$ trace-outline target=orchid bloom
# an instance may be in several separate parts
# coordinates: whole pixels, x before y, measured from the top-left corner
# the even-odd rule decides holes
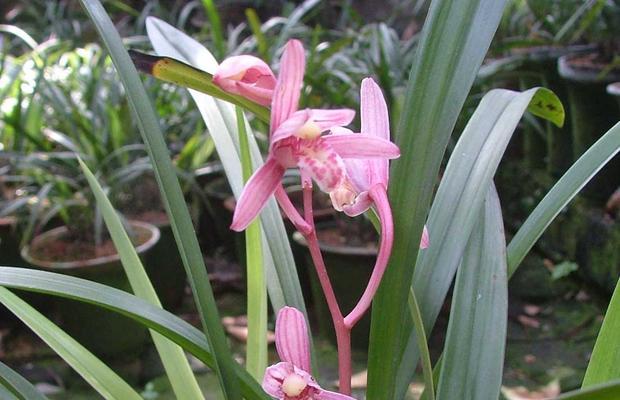
[[[345,163],[350,183],[356,194],[355,200],[349,204],[343,204],[342,209],[348,216],[354,216],[364,213],[374,204],[379,216],[381,227],[381,239],[376,262],[368,284],[358,303],[344,320],[345,326],[352,328],[368,309],[377,290],[388,263],[392,248],[394,235],[392,214],[387,195],[387,191],[389,172],[389,159],[345,159]],[[361,90],[361,132],[358,136],[374,137],[389,141],[390,135],[388,109],[380,88],[371,78],[367,78],[362,81]],[[425,226],[419,247],[424,248],[428,247],[428,233]],[[340,128],[334,132],[338,135],[345,135],[350,133],[346,128]]]
[[[275,333],[276,337],[276,348],[281,362],[271,366],[266,369],[262,385],[264,391],[276,399],[289,400],[355,400],[352,397],[335,392],[328,391],[321,388],[310,373],[310,349],[307,326],[304,316],[299,310],[291,307],[284,307],[279,311],[276,321]]]
[[[231,93],[243,96],[259,104],[266,106],[270,105],[276,83],[276,79],[273,73],[267,64],[258,58],[247,55],[231,57],[222,62],[213,78],[213,82],[224,90]]]
[[[341,201],[347,204],[354,200],[355,194],[348,180],[344,159],[395,158],[399,156],[398,146],[383,138],[369,135],[349,134],[332,134],[322,135],[322,133],[335,130],[349,124],[354,116],[354,111],[347,109],[328,110],[318,109],[310,109],[298,110],[298,106],[305,67],[305,56],[302,44],[296,40],[290,40],[285,47],[281,61],[280,72],[273,90],[271,104],[270,139],[269,155],[264,165],[257,170],[247,183],[238,201],[230,228],[240,232],[259,214],[269,198],[281,185],[281,180],[286,169],[296,167],[300,168],[302,175],[313,179],[322,191],[329,193],[333,200],[338,199],[333,205],[338,209]],[[232,70],[234,79],[243,81],[248,74],[246,70],[231,69],[227,60],[222,63],[215,76],[228,76]],[[247,86],[237,86],[232,90],[223,79],[213,80],[224,90],[230,91],[242,89],[239,93],[251,99]],[[258,69],[259,64],[261,69],[266,76],[263,66],[254,61],[240,66]]]

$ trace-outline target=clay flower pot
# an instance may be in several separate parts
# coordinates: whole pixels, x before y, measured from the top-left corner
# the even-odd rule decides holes
[[[131,354],[136,354],[141,351],[148,337],[147,330],[128,318],[95,306],[65,299],[54,299],[56,311],[60,319],[61,327],[75,339],[100,357],[107,357]],[[45,248],[62,245],[68,234],[68,228],[63,226],[48,231],[36,236],[30,244],[21,250],[22,257],[34,268],[73,276],[89,280],[130,292],[132,292],[118,255],[114,254],[84,259],[76,255],[75,260],[51,261],[45,254]],[[160,234],[158,227],[142,222],[132,221],[131,226],[141,239],[136,249],[142,259],[159,242]]]

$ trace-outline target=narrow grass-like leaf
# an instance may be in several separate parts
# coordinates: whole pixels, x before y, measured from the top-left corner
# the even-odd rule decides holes
[[[133,291],[137,296],[160,308],[161,304],[138,255],[120,219],[103,190],[92,173],[84,163],[79,159],[80,165],[94,194],[96,201],[118,253]],[[178,399],[203,399],[202,393],[183,351],[180,347],[172,343],[155,331],[150,331],[151,335],[173,390]]]
[[[417,258],[419,243],[440,165],[452,130],[496,29],[499,23],[506,0],[462,0],[457,2],[445,0],[434,0],[431,5],[423,30],[407,86],[405,105],[396,132],[395,139],[401,150],[401,158],[392,162],[390,192],[395,224],[395,240],[391,260],[380,288],[373,302],[370,345],[369,350],[367,398],[394,400],[397,389],[395,383],[402,351],[403,340],[406,333],[402,323],[406,311],[401,306],[406,303],[411,283],[411,262]]]
[[[3,386],[18,399],[23,400],[49,400],[46,396],[42,394],[28,381],[18,373],[0,361],[0,386]]]
[[[606,312],[604,320],[595,344],[585,375],[582,386],[584,388],[620,379],[620,280],[619,280],[614,291],[612,298]]]
[[[457,274],[453,296],[449,322],[444,347],[443,361],[437,391],[437,399],[448,400],[462,400],[495,399],[499,397],[503,370],[507,323],[508,298],[507,281],[506,247],[501,209],[496,190],[492,185],[487,194],[478,224],[472,231]]]
[[[246,242],[247,286],[247,308],[248,332],[246,350],[246,368],[258,381],[262,381],[263,374],[267,366],[267,293],[263,265],[260,220],[256,220],[247,227],[245,232]],[[252,165],[243,111],[237,106],[236,112],[243,176],[244,182],[248,181],[252,174]]]
[[[615,380],[613,381],[596,385],[583,389],[576,390],[565,393],[556,398],[556,400],[616,400],[620,398],[620,380]]]
[[[213,350],[216,361],[215,370],[219,378],[226,399],[240,399],[238,383],[234,371],[235,362],[232,358],[220,320],[204,262],[193,227],[192,221],[165,142],[155,113],[137,72],[111,20],[98,0],[81,0],[82,4],[96,27],[108,50],[125,88],[131,108],[153,164],[153,170],[159,185],[161,194],[191,287],[204,330]]]
[[[297,308],[305,313],[305,308],[293,257],[281,217],[275,200],[271,199],[261,214],[262,235],[265,273],[270,302],[275,310],[287,305]],[[243,183],[235,114],[231,105],[201,93],[189,90],[197,105],[213,138],[219,156],[234,194],[238,199],[243,187]],[[187,35],[159,19],[149,18],[147,22],[147,33],[157,53],[163,56],[173,57],[204,71],[213,72],[217,67],[217,62],[205,47]],[[253,135],[248,135],[254,170],[264,163]]]
[[[141,400],[139,394],[135,391],[113,371],[85,348],[27,303],[4,287],[0,287],[0,302],[14,314],[61,357],[99,393],[106,399],[113,400],[123,399],[132,400]]]
[[[124,291],[94,282],[57,273],[13,267],[0,267],[0,286],[52,295],[75,300],[105,308],[126,316],[151,329],[155,330],[185,349],[211,368],[216,364],[209,345],[203,333],[182,319],[135,296]],[[233,364],[240,383],[240,388],[244,397],[248,399],[268,400],[269,396],[264,393],[258,383],[239,364]]]
[[[531,104],[543,100],[538,97],[538,93],[543,93],[546,99],[549,91],[537,89],[532,89],[522,93],[498,89],[490,92],[484,97],[468,123],[456,146],[448,163],[430,212],[428,220],[430,247],[419,254],[413,276],[413,286],[422,310],[424,325],[428,333],[432,330],[436,318],[443,303],[461,259],[472,230],[479,217],[483,202],[503,154],[514,131],[523,114]],[[418,358],[415,333],[409,329],[406,347],[398,374],[398,389],[404,390],[412,376],[413,370]],[[551,104],[558,108],[562,107],[557,97],[551,97],[556,100]]]
[[[408,301],[408,305],[410,312],[413,325],[415,331],[418,344],[418,350],[420,353],[425,389],[423,393],[425,400],[434,400],[435,398],[436,385],[433,372],[428,343],[420,309],[414,292],[411,286]]]
[[[213,0],[202,0],[203,5],[210,23],[210,31],[214,41],[218,57],[224,57],[226,50],[226,46],[222,28],[221,20]]]
[[[509,277],[513,274],[525,256],[552,221],[597,172],[620,151],[620,123],[617,123],[598,140],[575,162],[546,195],[526,220],[512,239],[508,247],[508,269]]]
[[[257,42],[258,52],[260,56],[264,61],[268,63],[270,62],[269,55],[269,46],[267,42],[266,38],[262,30],[261,22],[255,10],[251,8],[247,8],[245,11],[246,18],[249,26]]]

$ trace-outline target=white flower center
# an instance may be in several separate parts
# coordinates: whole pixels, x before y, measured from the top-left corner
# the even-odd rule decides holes
[[[300,376],[296,374],[291,374],[285,378],[283,382],[281,387],[284,394],[290,397],[295,397],[300,395],[307,386],[307,384],[304,379]]]
[[[304,139],[314,139],[320,136],[321,130],[319,126],[310,118],[306,123],[299,128],[295,134],[298,137]]]

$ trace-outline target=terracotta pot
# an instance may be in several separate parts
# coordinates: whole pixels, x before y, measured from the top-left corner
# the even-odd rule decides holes
[[[358,247],[343,245],[337,246],[319,242],[320,247],[334,291],[343,313],[348,313],[357,303],[367,285],[375,263],[377,252],[376,248]],[[294,241],[305,249],[305,267],[311,283],[313,302],[313,311],[317,321],[321,335],[336,343],[336,339],[332,322],[316,272],[304,238],[300,233],[296,232],[293,236]],[[369,342],[370,320],[370,312],[367,312],[354,328],[352,332],[352,346],[357,349],[366,350]],[[316,228],[319,233],[325,229],[334,229],[335,223],[317,223]]]
[[[100,357],[108,357],[124,355],[134,355],[140,352],[148,339],[148,332],[144,327],[125,317],[102,308],[66,299],[55,299],[55,307],[63,329],[79,342]],[[46,232],[35,237],[29,246],[22,248],[22,257],[35,268],[69,275],[93,281],[119,289],[132,292],[119,258],[118,254],[83,260],[59,262],[44,259],[36,254],[36,249],[47,244],[61,239],[67,235],[68,231],[66,227],[59,227]],[[160,235],[158,227],[142,222],[132,220],[131,225],[133,229],[143,231],[149,237],[146,241],[135,248],[143,260],[145,256],[159,241]]]

